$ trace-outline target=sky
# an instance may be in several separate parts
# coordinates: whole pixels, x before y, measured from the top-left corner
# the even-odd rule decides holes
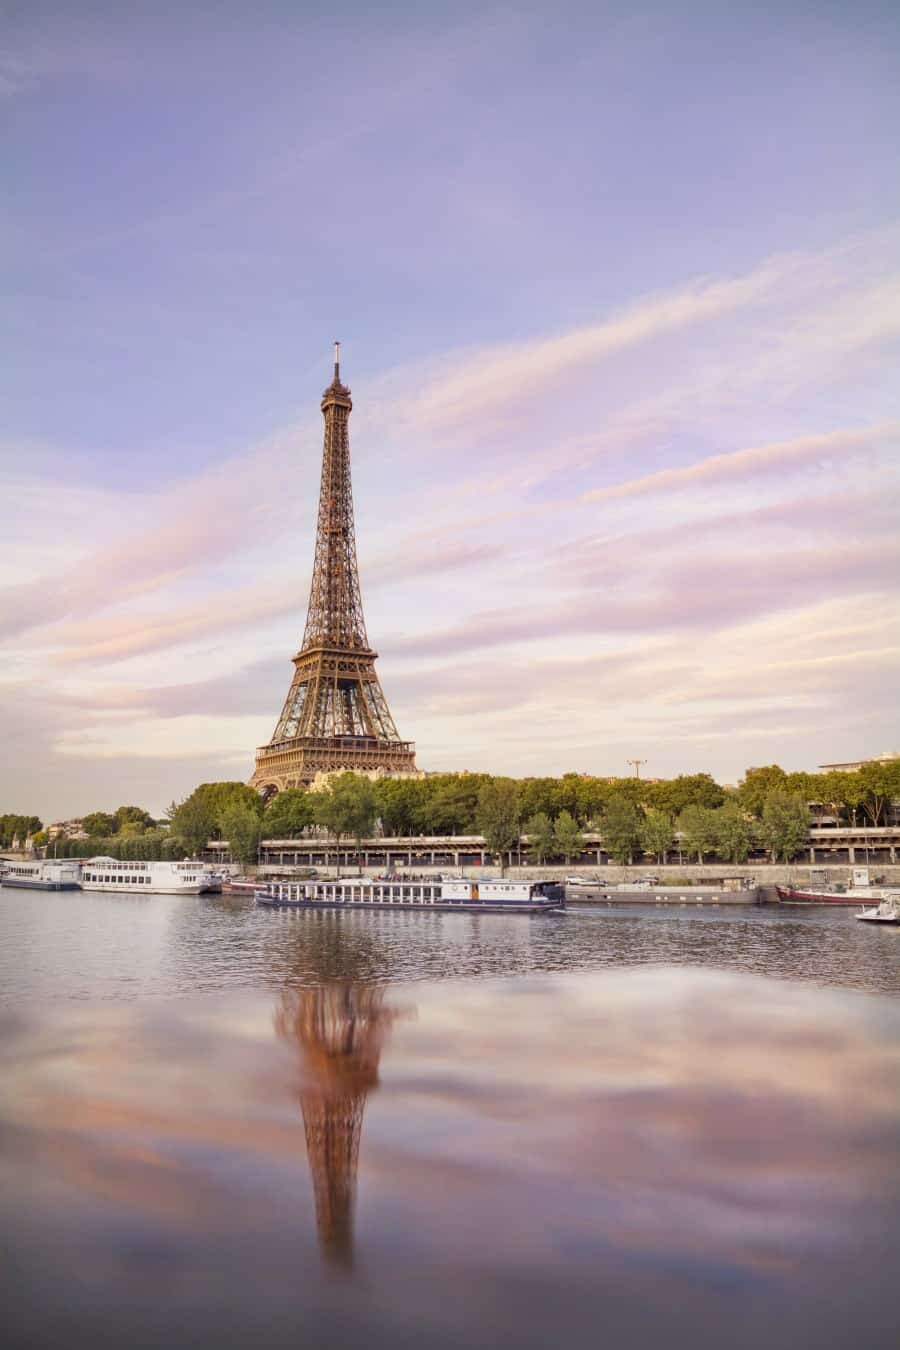
[[[280,712],[305,622],[321,454],[321,400],[337,338],[354,403],[350,426],[360,570],[368,630],[393,717],[425,770],[621,774],[636,757],[649,777],[704,770],[732,783],[753,763],[808,769],[900,748],[900,471],[900,8],[886,3],[432,3],[11,3],[0,0],[0,611],[0,811],[34,811],[47,821],[133,801],[157,813],[203,780],[247,777]]]

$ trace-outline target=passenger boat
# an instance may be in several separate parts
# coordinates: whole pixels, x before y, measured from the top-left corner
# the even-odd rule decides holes
[[[84,890],[110,892],[142,891],[146,893],[193,894],[221,889],[221,881],[204,863],[193,861],[122,861],[102,856],[87,860],[82,864],[81,885]]]
[[[900,896],[894,894],[885,899],[876,907],[861,911],[854,916],[859,921],[871,923],[893,925],[900,925]]]
[[[518,881],[427,878],[416,880],[390,880],[360,877],[351,879],[272,882],[256,892],[256,904],[269,907],[312,908],[416,909],[486,913],[537,913],[561,910],[565,905],[565,887],[554,881]]]
[[[39,860],[4,863],[0,881],[4,887],[13,887],[57,891],[78,889],[80,885],[80,863],[69,860]]]

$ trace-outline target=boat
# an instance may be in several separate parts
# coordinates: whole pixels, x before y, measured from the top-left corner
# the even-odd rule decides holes
[[[849,906],[857,905],[861,902],[879,902],[900,894],[896,889],[873,886],[854,886],[841,890],[824,889],[820,890],[804,889],[792,886],[776,885],[775,889],[781,903],[806,904],[829,904]]]
[[[118,892],[142,891],[146,893],[195,894],[220,888],[221,882],[204,863],[193,861],[121,861],[108,857],[101,856],[85,860],[81,870],[81,887],[87,891]]]
[[[871,885],[868,868],[853,868],[852,883],[849,887],[837,886],[832,888],[827,886],[802,888],[790,885],[776,885],[775,889],[781,902],[799,904],[821,904],[858,905],[860,901],[877,903],[900,895],[900,891],[895,887],[880,887]]]
[[[69,860],[38,860],[5,863],[0,881],[4,887],[13,887],[54,891],[75,890],[80,887],[80,863]]]
[[[900,925],[900,895],[891,895],[875,907],[861,911],[854,916],[859,921],[879,924]]]
[[[222,892],[228,894],[242,895],[252,898],[260,886],[260,882],[240,877],[226,877],[222,879]]]
[[[256,903],[263,907],[306,909],[336,908],[391,909],[395,908],[484,913],[537,913],[561,910],[565,905],[565,889],[560,883],[548,880],[526,881],[476,880],[428,878],[398,881],[375,878],[358,877],[349,879],[272,882],[255,892]]]

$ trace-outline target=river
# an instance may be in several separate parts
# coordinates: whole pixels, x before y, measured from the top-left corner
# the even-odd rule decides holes
[[[13,1347],[74,1345],[455,1347],[640,1346],[893,1347],[900,1334],[896,1249],[900,1222],[900,930],[870,930],[844,910],[577,908],[557,917],[265,912],[227,898],[33,893],[1,889],[0,906],[0,1192],[5,1343]]]

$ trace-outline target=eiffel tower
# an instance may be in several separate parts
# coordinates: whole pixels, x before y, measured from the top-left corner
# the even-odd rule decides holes
[[[349,449],[348,424],[352,404],[350,391],[340,380],[340,343],[335,343],[333,381],[323,393],[321,407],[325,421],[323,456],[314,563],[306,625],[290,688],[271,741],[257,750],[256,765],[249,784],[267,798],[284,789],[309,784],[318,773],[344,770],[404,772],[415,771],[414,744],[400,739],[374,668],[377,653],[369,646],[364,619],[357,563]]]
[[[300,1047],[302,1074],[300,1096],[309,1163],[313,1184],[320,1250],[327,1263],[350,1270],[355,1256],[353,1226],[358,1158],[363,1116],[368,1095],[377,1087],[379,1060],[395,1014],[384,1006],[384,987],[343,979],[314,988],[284,991],[274,1018],[277,1034]]]

